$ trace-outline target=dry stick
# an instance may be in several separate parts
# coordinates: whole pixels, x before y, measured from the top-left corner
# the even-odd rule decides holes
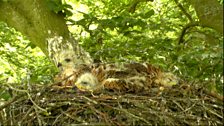
[[[186,112],[191,109],[195,106],[197,102],[196,101],[193,105],[183,111],[184,112]]]
[[[130,116],[143,121],[149,124],[151,123],[149,122],[143,118],[140,117],[133,114],[129,112],[125,109],[121,109],[116,107],[113,108],[120,111],[121,111],[129,115],[130,115]]]
[[[53,125],[55,125],[60,117],[64,114],[63,110],[60,115],[58,115],[52,124]]]
[[[83,98],[95,104],[98,104],[98,102],[89,98],[85,96],[80,96]]]
[[[19,123],[21,126],[21,122],[23,122],[27,117],[31,111],[32,111],[34,107],[32,106],[26,113],[23,117]]]
[[[76,120],[74,117],[65,112],[61,110],[61,113],[70,118],[74,120]],[[84,121],[83,119],[82,121]],[[86,121],[85,123],[87,123]]]
[[[9,105],[16,101],[20,98],[24,96],[25,96],[25,92],[24,94],[18,95],[9,100],[10,101],[4,102],[6,103],[0,106],[0,111]],[[11,89],[16,90],[14,91],[24,92],[27,90],[23,90],[17,89],[8,84],[4,84],[7,86]]]
[[[43,125],[42,124],[39,116],[38,111],[36,107],[34,107],[35,111],[35,114],[38,121],[39,126]]]
[[[100,115],[103,116],[104,120],[108,123],[108,119],[106,115],[98,110],[99,109],[95,109],[93,106],[89,106],[90,108]],[[99,116],[95,114],[97,117]],[[110,119],[110,121],[111,121],[111,120]]]
[[[42,89],[41,94],[43,93],[47,93],[46,92],[45,90],[49,87],[53,87],[51,86],[57,85],[62,82],[66,80],[76,74],[74,73],[72,73],[72,74],[68,76],[62,80],[58,82],[56,82],[47,86],[46,87]]]
[[[116,110],[122,111],[123,112],[129,115],[130,115],[130,116],[143,121],[149,124],[151,123],[149,122],[143,118],[140,117],[133,114],[129,112],[125,109],[124,110],[118,101],[118,104],[120,108],[114,107],[112,107]]]
[[[26,93],[27,91],[28,90],[23,90],[12,87],[11,85],[6,83],[5,85],[9,87],[10,89],[20,92]]]
[[[0,111],[8,106],[21,98],[25,96],[25,92],[24,94],[21,94],[14,97],[8,101],[4,103],[4,104],[0,106]]]
[[[27,92],[26,92],[29,98],[35,107],[42,111],[47,112],[47,110],[42,108],[35,103],[32,99],[29,93]]]
[[[203,106],[208,112],[215,115],[221,119],[223,119],[223,115],[220,115],[212,110],[204,106]]]
[[[35,107],[45,112],[47,112],[48,111],[40,107],[32,99],[29,93],[27,90],[21,90],[21,89],[18,89],[11,86],[10,84],[6,84],[9,88],[13,90],[18,91],[18,92],[23,92],[23,93],[26,93],[28,95],[28,97]],[[4,107],[5,105],[3,105]],[[17,99],[16,99],[17,100]],[[1,108],[1,107],[0,107]],[[1,110],[1,109],[0,110]]]
[[[183,112],[184,110],[184,108],[177,102],[173,100],[171,101],[176,104]]]
[[[66,77],[62,80],[58,82],[56,82],[52,84],[49,85],[49,87],[56,85],[66,80],[76,74],[77,73],[72,73],[72,74]]]

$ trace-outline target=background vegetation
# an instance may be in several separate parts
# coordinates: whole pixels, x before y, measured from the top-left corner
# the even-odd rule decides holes
[[[139,0],[119,0],[119,2],[114,0],[69,0],[57,1],[49,0],[49,7],[57,13],[61,12],[66,15],[66,19],[70,30],[85,50],[89,52],[96,61],[100,60],[103,62],[149,62],[166,70],[173,72],[185,80],[190,81],[199,82],[204,85],[213,90],[217,89],[221,94],[223,90],[223,35],[221,35],[213,29],[197,26],[188,28],[181,41],[180,38],[182,31],[190,21],[188,16],[183,12],[174,0],[155,0],[154,2],[146,1],[136,2]],[[0,22],[0,83],[37,83],[42,84],[51,83],[53,77],[57,71],[55,67],[43,53],[19,33],[12,28],[9,28],[4,22]],[[195,21],[199,21],[193,8],[187,3],[183,1],[179,1],[183,7],[185,11]],[[9,96],[2,91],[0,97],[7,99]],[[220,1],[221,5],[224,2]]]

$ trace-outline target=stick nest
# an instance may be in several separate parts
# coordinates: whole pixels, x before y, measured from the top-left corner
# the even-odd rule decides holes
[[[201,86],[194,84],[191,85],[185,84],[180,85],[169,88],[154,87],[147,92],[135,93],[122,93],[104,90],[104,91],[93,95],[88,92],[81,92],[74,88],[56,88],[51,85],[41,85],[33,84],[30,88],[25,90],[20,87],[7,84],[1,88],[3,88],[12,90],[13,96],[11,99],[0,104],[0,125],[66,125],[70,124],[83,125],[120,125],[118,126],[127,125],[223,125],[223,100],[214,97]]]

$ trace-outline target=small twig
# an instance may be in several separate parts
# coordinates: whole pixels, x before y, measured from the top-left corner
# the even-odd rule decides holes
[[[97,113],[103,117],[106,122],[107,123],[108,123],[108,119],[110,121],[104,113],[101,112],[97,109],[92,106],[89,107],[96,112],[95,115],[98,116],[96,113]]]
[[[66,116],[74,120],[76,120],[74,117],[67,113],[61,110],[61,114],[62,113]]]
[[[16,91],[26,93],[27,91],[28,90],[24,90],[15,88],[9,84],[7,83],[5,84],[3,85],[5,85],[11,89]]]
[[[98,102],[89,98],[85,96],[80,96],[83,98],[95,104],[98,104]]]
[[[196,101],[193,105],[183,111],[184,112],[185,112],[193,108],[196,104]]]
[[[72,73],[72,74],[66,77],[62,80],[58,82],[52,83],[54,84],[50,84],[49,87],[56,85],[57,85],[62,82],[65,81],[77,73]]]
[[[172,100],[172,102],[176,104],[179,108],[181,108],[182,111],[184,111],[183,107],[178,103],[176,101]]]
[[[21,90],[21,89],[18,89],[11,86],[10,84],[4,84],[7,85],[11,89],[20,92],[26,93],[31,102],[33,103],[34,106],[42,111],[47,112],[48,111],[38,106],[37,104],[33,101],[29,93],[27,90]],[[10,104],[12,104],[10,103]],[[14,100],[14,99],[13,99]],[[17,99],[16,99],[17,100]],[[9,104],[9,103],[8,103]],[[1,107],[0,107],[1,108]],[[0,110],[1,110],[1,109]]]
[[[55,125],[56,124],[58,119],[64,114],[66,114],[62,111],[60,115],[58,115],[52,124],[53,125]]]
[[[27,117],[33,109],[35,107],[32,106],[26,113],[20,121],[19,123],[20,125],[22,121],[23,122]]]
[[[150,124],[150,122],[149,122],[143,118],[140,117],[133,114],[129,112],[125,109],[121,109],[116,107],[112,107],[115,109],[123,112],[134,118],[141,120],[147,123],[148,124]]]
[[[221,119],[223,119],[223,115],[219,115],[219,114],[204,106],[203,106],[208,112],[215,115]]]
[[[23,97],[25,96],[25,92],[24,94],[21,94],[14,97],[8,101],[4,103],[4,104],[0,106],[0,111],[5,108],[9,106],[11,104]]]
[[[44,109],[37,105],[32,99],[29,93],[27,92],[26,92],[28,96],[28,97],[35,107],[42,111],[46,112],[48,111]]]
[[[38,111],[36,107],[34,107],[35,111],[35,114],[38,121],[39,126],[43,125],[42,124],[41,120],[39,116]]]

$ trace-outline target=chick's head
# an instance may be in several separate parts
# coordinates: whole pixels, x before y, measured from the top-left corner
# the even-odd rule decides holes
[[[102,86],[99,82],[97,78],[91,73],[85,73],[83,74],[79,77],[78,78],[76,82],[75,81],[75,85],[77,86],[77,88],[83,91],[94,91],[100,89]]]
[[[177,77],[173,74],[168,72],[169,73],[161,73],[155,81],[157,84],[160,84],[166,87],[171,87],[178,84],[179,82],[179,78]]]

